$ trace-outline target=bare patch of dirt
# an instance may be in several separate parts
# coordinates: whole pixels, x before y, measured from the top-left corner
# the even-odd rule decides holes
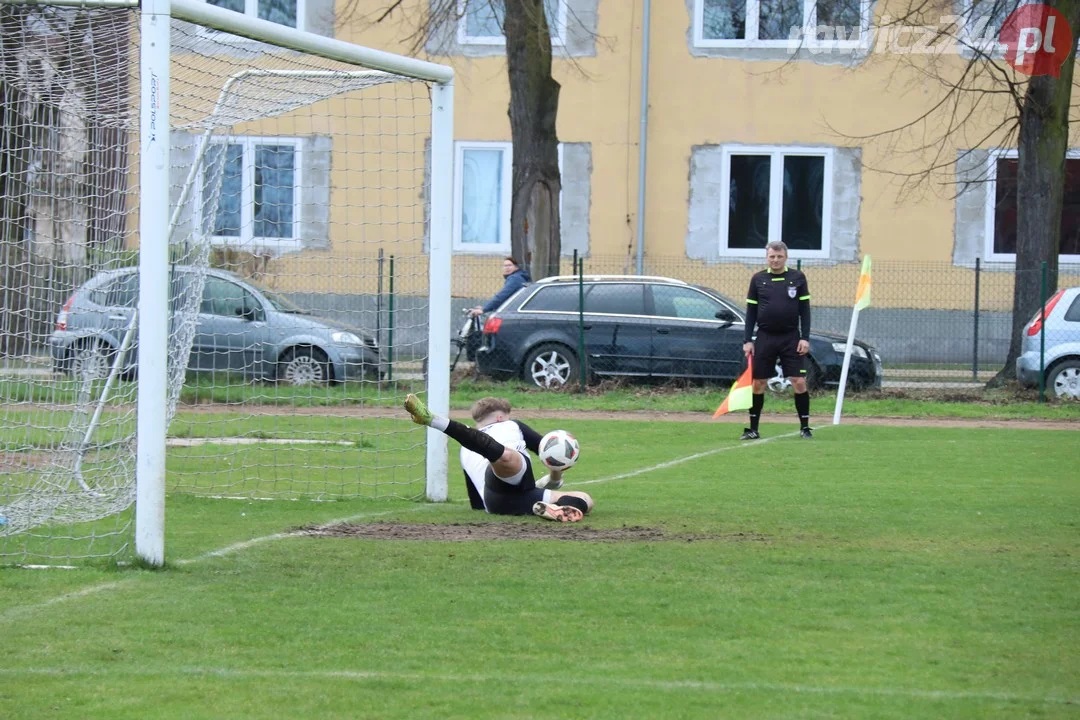
[[[26,453],[4,453],[0,458],[0,474],[13,474],[43,467],[47,465],[52,461],[49,455],[40,453],[36,454]]]
[[[690,534],[668,534],[661,529],[638,526],[626,526],[619,528],[595,528],[583,523],[568,524],[544,522],[496,522],[481,523],[452,523],[446,524],[424,523],[396,523],[340,524],[303,527],[294,532],[299,535],[322,537],[397,540],[416,540],[450,542],[485,540],[557,540],[587,542],[690,542],[712,540],[736,542],[769,542],[768,536],[754,533],[735,533],[724,535]]]

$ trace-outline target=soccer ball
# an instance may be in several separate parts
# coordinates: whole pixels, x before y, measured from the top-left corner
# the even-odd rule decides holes
[[[550,469],[561,470],[569,469],[577,462],[580,452],[579,442],[571,434],[563,430],[553,430],[545,435],[541,440],[539,447],[539,456],[542,462]]]

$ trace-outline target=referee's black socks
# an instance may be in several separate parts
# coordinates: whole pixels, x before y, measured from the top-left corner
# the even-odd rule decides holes
[[[760,416],[764,402],[764,393],[758,394],[752,394],[752,404],[749,412],[750,430],[754,431],[758,431]]]
[[[810,401],[809,392],[795,393],[794,397],[795,407],[799,418],[800,424],[802,428],[807,428],[809,424]]]

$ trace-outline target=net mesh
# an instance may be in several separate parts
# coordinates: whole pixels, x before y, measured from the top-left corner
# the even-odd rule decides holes
[[[140,239],[138,157],[139,87],[138,17],[130,10],[3,5],[0,61],[4,119],[0,149],[0,288],[4,309],[0,329],[0,562],[114,556],[129,549],[135,484],[139,245],[169,241],[169,308],[167,486],[171,492],[250,498],[423,497],[423,436],[384,410],[412,388],[386,382],[408,380],[426,345],[428,267],[424,250],[431,101],[427,83],[275,47],[173,19],[170,79],[170,217],[159,218],[160,236]]]

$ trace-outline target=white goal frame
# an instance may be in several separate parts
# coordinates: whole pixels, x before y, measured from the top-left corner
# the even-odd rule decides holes
[[[454,70],[447,66],[372,49],[292,28],[191,0],[32,0],[41,4],[78,7],[137,7],[140,11],[140,181],[138,341],[139,359],[137,411],[135,550],[140,561],[155,567],[164,565],[165,463],[167,423],[167,379],[169,239],[174,222],[163,228],[160,218],[171,218],[170,199],[169,85],[170,81],[171,17],[280,47],[432,83],[430,176],[428,358],[449,358],[450,296],[452,223]],[[444,434],[428,429],[426,449],[426,498],[433,502],[444,502],[448,494],[448,443]],[[443,362],[430,362],[428,381],[428,404],[434,412],[445,415],[449,413],[449,366]],[[19,3],[28,0],[0,0]]]

